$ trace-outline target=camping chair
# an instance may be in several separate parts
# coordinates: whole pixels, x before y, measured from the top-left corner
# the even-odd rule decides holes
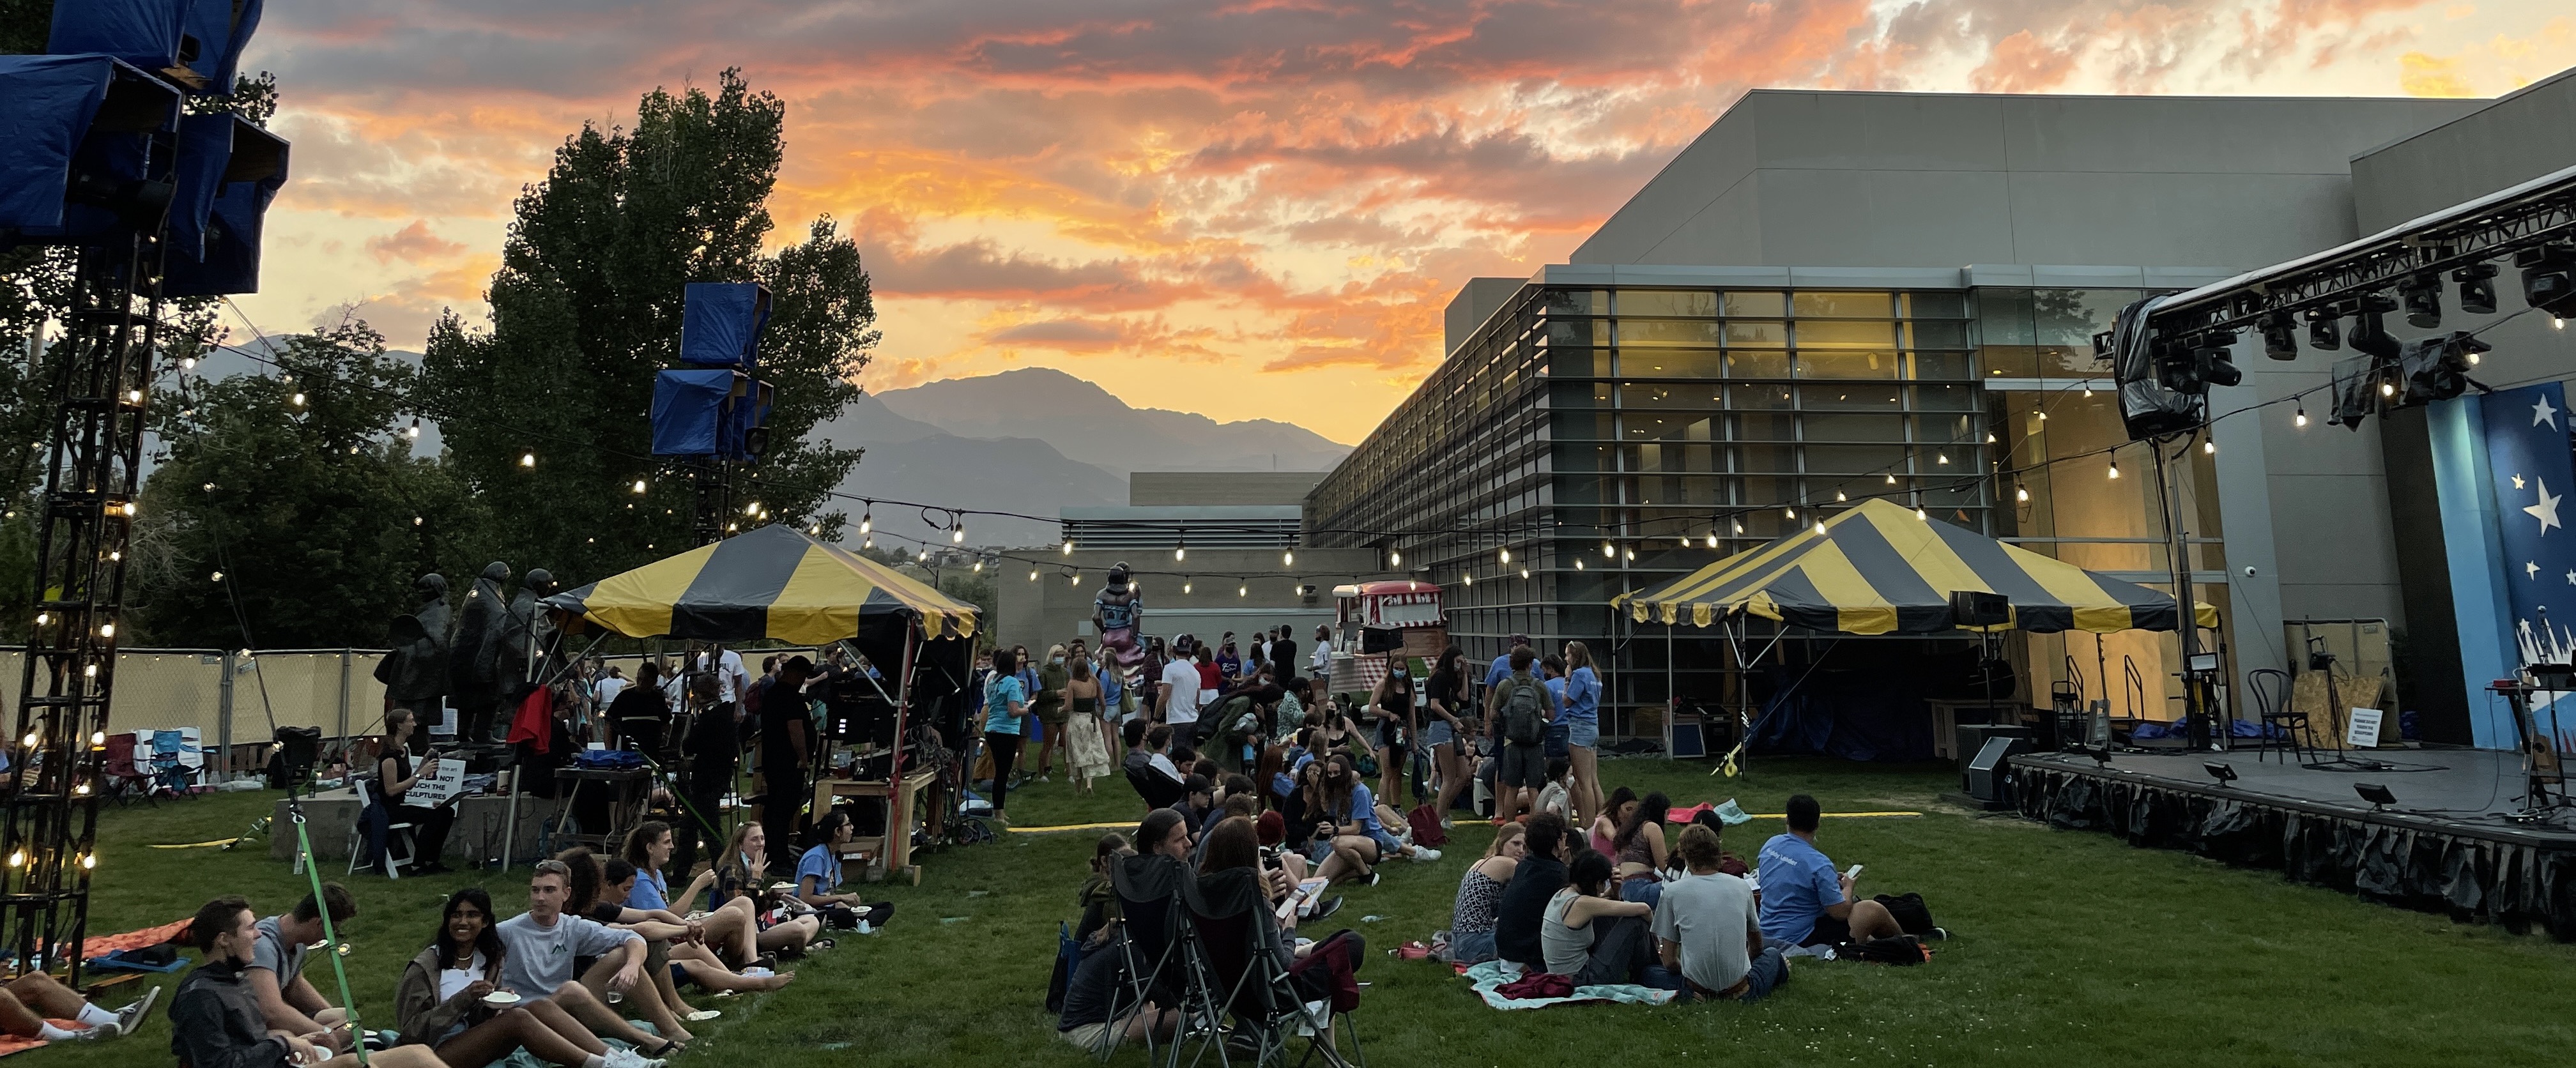
[[[2274,746],[2271,737],[2276,729],[2287,739],[2289,750],[2283,757],[2288,760],[2295,756],[2301,764],[2307,763],[2309,753],[2308,738],[2310,726],[2308,714],[2293,707],[2291,677],[2280,669],[2263,668],[2248,672],[2248,683],[2267,737],[2257,754],[2258,764]]]
[[[1125,772],[1131,786],[1144,801],[1149,812],[1153,809],[1170,807],[1185,798],[1184,786],[1149,766],[1130,769]]]
[[[1232,1068],[1231,1036],[1244,1033],[1253,1042],[1251,1065],[1284,1064],[1288,1042],[1303,1034],[1310,1042],[1302,1062],[1318,1058],[1335,1068],[1356,1062],[1360,1056],[1356,1030],[1346,1016],[1356,1005],[1356,986],[1341,982],[1312,1009],[1293,972],[1279,964],[1280,930],[1265,912],[1271,908],[1257,869],[1243,868],[1198,877],[1183,884],[1182,899],[1193,936],[1187,941],[1196,994],[1183,1018],[1185,1026],[1194,1020],[1204,1022],[1191,1063],[1194,1068],[1213,1047],[1223,1065]],[[1339,964],[1338,976],[1346,976],[1357,964],[1346,956],[1339,960],[1310,958],[1309,969],[1328,970]],[[1348,1058],[1337,1046],[1344,1033],[1351,1039]],[[1230,1017],[1236,1025],[1232,1032],[1215,1025]]]
[[[151,750],[152,788],[154,792],[168,790],[173,797],[186,798],[194,784],[195,772],[185,764],[183,756],[190,751],[180,730],[172,729],[157,729],[152,732]]]
[[[388,879],[398,880],[400,867],[414,862],[414,846],[410,839],[415,824],[394,821],[394,803],[383,796],[375,779],[357,778],[351,782],[361,806],[350,832],[350,861],[346,874],[353,874],[362,855],[372,860],[381,855],[382,867]],[[400,853],[396,851],[397,836],[401,839]],[[371,824],[379,826],[380,830],[371,830]]]
[[[1193,879],[1186,865],[1166,855],[1148,853],[1120,858],[1110,869],[1111,881],[1121,909],[1113,948],[1101,951],[1123,953],[1122,1010],[1115,1015],[1094,1055],[1105,1063],[1148,1001],[1163,1009],[1180,1008],[1191,1001],[1183,943],[1190,937],[1180,898],[1183,887]],[[1149,1028],[1146,1039],[1149,1064],[1154,1060],[1155,1040]]]
[[[103,772],[109,794],[122,806],[138,795],[152,803],[152,775],[138,767],[135,761],[136,739],[132,732],[119,732],[108,735],[106,743]]]

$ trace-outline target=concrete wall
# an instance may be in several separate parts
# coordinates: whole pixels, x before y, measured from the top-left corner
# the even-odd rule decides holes
[[[2508,94],[2473,112],[2364,153],[2351,161],[2356,219],[2361,232],[2375,233],[2439,209],[2576,164],[2576,135],[2569,130],[2570,116],[2576,114],[2576,70],[2570,70]]]
[[[1765,90],[1750,93],[1680,154],[1571,256],[1576,263],[1952,266],[1975,263],[2126,264],[2253,267],[2349,240],[2353,230],[2350,160],[2355,155],[2475,110],[2483,101],[2383,99],[2015,96]]]
[[[1128,506],[1141,507],[1288,505],[1302,506],[1305,497],[1327,474],[1321,471],[1243,472],[1139,472],[1131,473]]]
[[[995,641],[1038,648],[1076,636],[1093,637],[1089,623],[1093,600],[1112,564],[1123,558],[1138,570],[1146,606],[1146,633],[1167,638],[1186,632],[1212,639],[1228,629],[1241,633],[1283,625],[1295,626],[1302,647],[1317,624],[1328,622],[1336,609],[1330,591],[1336,584],[1404,577],[1380,570],[1379,554],[1374,549],[1296,549],[1293,569],[1283,567],[1279,550],[1191,549],[1185,566],[1133,550],[1077,552],[1038,569],[1040,578],[1030,582],[1028,566],[1011,564],[995,579]],[[1177,570],[1187,566],[1191,593],[1183,594],[1184,575],[1154,573]],[[1079,584],[1067,580],[1066,566],[1079,569]],[[1309,593],[1302,599],[1291,592],[1301,579]]]
[[[1480,277],[1471,279],[1458,292],[1447,306],[1444,315],[1444,355],[1455,350],[1465,339],[1518,290],[1525,280],[1518,278]]]

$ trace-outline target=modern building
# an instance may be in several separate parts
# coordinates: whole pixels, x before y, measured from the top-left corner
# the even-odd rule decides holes
[[[1285,625],[1305,647],[1315,627],[1333,619],[1335,585],[1395,576],[1379,566],[1379,553],[1369,549],[1310,549],[1301,544],[1303,499],[1323,476],[1322,472],[1138,472],[1131,475],[1128,506],[1068,508],[1061,511],[1062,539],[1073,547],[1040,567],[1009,564],[995,582],[999,640],[1032,646],[1092,635],[1092,602],[1112,564],[1127,562],[1144,590],[1149,633],[1167,638],[1186,633],[1212,640],[1229,631],[1244,635]]]
[[[1787,91],[1749,92],[1574,251],[1527,279],[1474,279],[1448,306],[1445,360],[1305,502],[1314,544],[1401,553],[1408,572],[1447,588],[1452,630],[1475,656],[1492,656],[1510,633],[1612,648],[1614,729],[1652,730],[1635,711],[1732,693],[1714,632],[1620,625],[1606,602],[1741,551],[1873,494],[2129,581],[2171,588],[2166,523],[2150,454],[2125,441],[2108,374],[2089,342],[2122,306],[2150,292],[2185,289],[2343,243],[2409,217],[2576,162],[2557,128],[2576,105],[2576,82],[2564,76],[2497,101],[2033,96]],[[2391,520],[2390,419],[2353,434],[2278,407],[2218,420],[2210,440],[2172,463],[2195,596],[2219,606],[2233,675],[2287,665],[2305,620],[2372,620],[2426,634]],[[2172,635],[2016,636],[2021,699],[2045,704],[2052,683],[2113,703],[2115,713],[2170,720],[2178,708]],[[1854,639],[1840,662],[1885,700],[1919,699],[1948,662],[1972,669],[1975,652],[1952,641]],[[2246,384],[2212,392],[2214,411],[2248,409],[2322,384],[2334,353],[2271,362],[2240,346]],[[2566,334],[2524,320],[2498,329],[2497,385],[2570,367]],[[2428,711],[2425,731],[2467,741],[2465,721]],[[1822,640],[1786,651],[1789,664],[1824,664]],[[1908,657],[1929,670],[1872,672]]]

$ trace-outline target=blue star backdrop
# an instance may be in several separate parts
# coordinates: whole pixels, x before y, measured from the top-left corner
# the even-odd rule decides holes
[[[2576,469],[2564,385],[2555,382],[2495,393],[2482,401],[2485,437],[2498,509],[2497,522],[2516,637],[2522,642],[2524,662],[2567,662],[2572,633],[2576,635],[2576,535],[2565,524],[2576,519]]]

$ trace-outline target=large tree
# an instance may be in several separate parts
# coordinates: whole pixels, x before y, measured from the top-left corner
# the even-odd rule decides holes
[[[411,455],[404,397],[414,372],[386,353],[383,338],[362,322],[353,321],[283,340],[271,355],[279,372],[194,383],[169,395],[156,428],[168,444],[168,456],[146,483],[131,565],[138,638],[152,644],[228,648],[251,642],[266,648],[369,646],[380,642],[390,617],[413,610],[412,579],[426,570],[474,568],[483,513],[443,464]]]
[[[515,567],[544,566],[566,581],[587,581],[687,547],[691,520],[691,485],[650,456],[649,407],[655,372],[676,362],[685,284],[695,281],[767,283],[775,297],[757,376],[778,387],[768,455],[744,480],[740,499],[760,501],[777,520],[839,528],[828,494],[858,459],[859,451],[806,438],[857,394],[854,380],[877,340],[869,281],[856,248],[827,217],[813,222],[802,240],[771,255],[761,251],[773,225],[765,206],[782,156],[783,103],[727,70],[716,92],[655,90],[642,98],[633,129],[586,126],[560,148],[546,180],[524,191],[488,293],[489,329],[471,330],[451,311],[430,334],[419,394],[423,407],[440,417],[449,455],[493,516],[490,534]]]

